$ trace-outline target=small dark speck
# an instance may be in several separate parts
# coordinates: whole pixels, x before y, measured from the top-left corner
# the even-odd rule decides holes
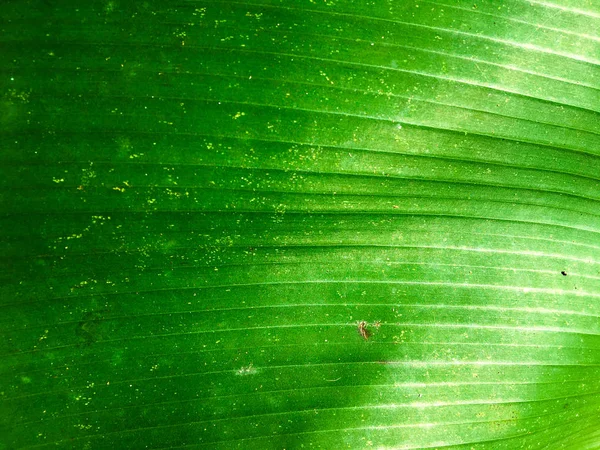
[[[561,271],[561,273],[563,276],[567,276],[567,275],[566,271]]]

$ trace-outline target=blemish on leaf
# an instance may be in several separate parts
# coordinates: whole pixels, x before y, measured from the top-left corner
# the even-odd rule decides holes
[[[257,369],[254,368],[252,363],[251,362],[248,366],[244,366],[235,372],[237,376],[244,376],[253,375],[257,373]]]
[[[367,329],[368,324],[364,321],[360,321],[358,324],[358,331],[360,335],[363,339],[368,340],[371,336],[372,335],[371,331]]]

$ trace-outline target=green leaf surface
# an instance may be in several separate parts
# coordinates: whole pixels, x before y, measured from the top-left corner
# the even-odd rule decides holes
[[[0,449],[42,448],[337,449],[600,449],[600,4],[597,0],[505,1],[303,0],[132,2],[121,0],[6,0],[0,6],[0,337]]]

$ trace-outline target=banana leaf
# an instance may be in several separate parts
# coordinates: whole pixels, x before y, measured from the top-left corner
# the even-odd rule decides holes
[[[520,1],[284,0],[237,1],[6,0],[1,3],[0,102],[0,449],[36,448],[335,449],[600,449],[600,4],[597,0]]]

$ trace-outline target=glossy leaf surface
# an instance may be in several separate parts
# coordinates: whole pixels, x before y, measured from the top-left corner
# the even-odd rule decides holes
[[[301,0],[142,2],[112,1],[14,0],[3,3],[1,13],[0,96],[2,282],[0,293],[0,448],[395,448],[600,449],[600,38],[598,1],[427,1]]]

